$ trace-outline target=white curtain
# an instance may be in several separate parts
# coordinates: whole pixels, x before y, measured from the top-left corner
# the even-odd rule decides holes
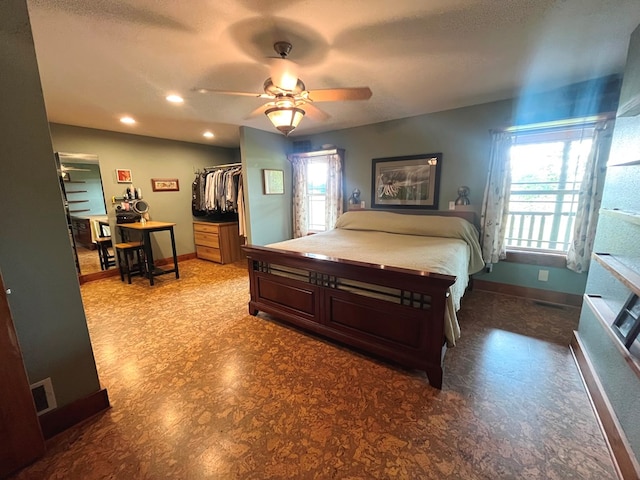
[[[293,187],[292,192],[293,200],[293,234],[294,238],[299,238],[308,234],[307,190],[307,166],[310,159],[308,157],[297,155],[292,155],[288,157],[292,164],[293,176]]]
[[[510,148],[513,142],[512,134],[505,132],[493,132],[490,158],[489,175],[486,186],[482,208],[481,223],[482,252],[485,263],[492,264],[506,257],[505,234],[507,221],[511,179],[510,164]]]
[[[306,154],[293,154],[288,157],[292,164],[293,174],[293,232],[294,238],[305,236],[309,233],[308,228],[309,215],[308,208],[308,178],[309,172],[308,168],[311,163],[326,162],[327,169],[325,207],[325,224],[327,229],[334,228],[337,219],[343,212],[342,162],[342,157],[340,153],[321,155]]]
[[[334,228],[338,218],[343,212],[343,199],[342,176],[342,164],[341,157],[338,153],[327,156],[328,165],[327,166],[327,184],[325,210],[325,224],[328,230]]]
[[[611,121],[603,121],[596,125],[591,151],[590,151],[580,189],[572,239],[567,254],[567,268],[579,273],[588,270],[594,241],[602,192],[611,137],[610,131]]]

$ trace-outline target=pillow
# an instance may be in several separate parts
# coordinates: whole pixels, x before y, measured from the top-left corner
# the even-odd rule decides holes
[[[354,230],[377,231],[400,234],[426,236],[436,236],[456,238],[461,238],[469,228],[476,237],[475,227],[465,220],[459,217],[450,217],[430,215],[408,215],[382,211],[353,211],[345,213],[338,218],[335,228]]]
[[[377,231],[397,234],[453,238],[464,240],[469,246],[471,251],[470,266],[470,272],[475,273],[485,266],[483,261],[476,228],[470,223],[462,218],[453,216],[421,215],[409,215],[380,211],[353,211],[345,213],[338,218],[335,228],[339,229],[369,231]]]

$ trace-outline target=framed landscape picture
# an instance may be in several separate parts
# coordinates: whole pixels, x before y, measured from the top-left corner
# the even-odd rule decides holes
[[[439,184],[442,159],[442,153],[431,153],[410,156],[378,158],[372,160],[372,208],[399,208],[438,209]]]
[[[263,169],[264,191],[264,195],[280,194],[284,194],[284,170]]]

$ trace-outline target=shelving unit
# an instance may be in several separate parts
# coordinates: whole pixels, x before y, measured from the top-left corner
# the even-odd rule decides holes
[[[599,214],[605,216],[614,217],[629,223],[640,225],[640,214],[616,209],[604,209],[604,208],[599,211]]]
[[[619,352],[636,376],[640,379],[640,344],[637,339],[628,350],[622,341],[614,331],[613,325],[618,315],[618,312],[614,312],[607,303],[601,296],[592,294],[584,294],[585,305],[589,308],[604,327],[606,332],[610,336]],[[592,257],[599,264],[609,272],[613,277],[624,285],[633,293],[640,296],[640,275],[629,267],[619,259],[612,255],[604,253],[594,253]]]
[[[616,257],[606,253],[594,253],[593,258],[608,271],[619,281],[635,294],[640,296],[640,274],[637,273]]]
[[[90,201],[87,199],[74,199],[76,198],[74,194],[88,193],[88,190],[75,190],[69,189],[65,187],[65,192],[67,200],[67,204],[69,205],[69,213],[71,215],[90,211],[90,209],[84,208],[86,209],[78,208],[72,209],[70,205],[75,204],[86,203]],[[86,182],[82,180],[75,181],[71,180],[64,180],[64,184],[85,184]],[[68,196],[71,195],[71,197]]]

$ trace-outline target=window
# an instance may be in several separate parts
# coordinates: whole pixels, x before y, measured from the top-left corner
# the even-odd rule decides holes
[[[328,169],[328,159],[325,157],[310,159],[307,165],[307,173],[306,177],[307,187],[307,194],[306,203],[307,201],[308,223],[307,228],[309,233],[315,233],[327,230],[327,225],[325,212],[326,210],[327,177]]]
[[[510,150],[510,169],[511,179],[505,242],[508,249],[516,250],[521,249],[562,253],[568,250],[572,237],[581,183],[592,146],[594,130],[593,126],[586,128],[582,126],[575,128],[550,130],[516,134]]]
[[[295,238],[332,229],[338,217],[342,212],[343,197],[342,192],[342,162],[343,150],[337,149],[293,154],[288,156],[293,168],[293,234]]]

